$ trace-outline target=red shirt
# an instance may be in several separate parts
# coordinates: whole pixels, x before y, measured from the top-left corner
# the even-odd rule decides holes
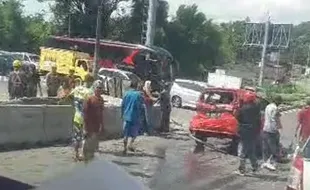
[[[303,109],[298,113],[298,122],[299,122],[301,126],[300,133],[302,140],[306,140],[310,135],[310,107],[307,107]]]
[[[98,133],[100,128],[100,125],[103,124],[103,117],[104,101],[102,97],[98,97],[94,95],[88,98],[84,104],[83,114],[84,114],[85,131],[88,133]]]
[[[153,100],[149,97],[145,91],[143,91],[143,95],[145,104],[150,105],[153,103]]]

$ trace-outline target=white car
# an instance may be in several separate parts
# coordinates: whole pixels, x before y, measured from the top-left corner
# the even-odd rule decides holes
[[[19,57],[23,63],[28,64],[34,64],[38,70],[40,58],[38,55],[32,53],[22,52],[11,52],[9,53],[15,57]]]
[[[306,143],[302,144],[302,145],[297,147],[294,156],[291,168],[290,175],[288,179],[288,183],[286,189],[287,190],[310,190],[310,140],[310,136],[306,142]]]
[[[100,68],[98,72],[99,79],[100,78],[104,80],[108,80],[108,81],[114,78],[118,78],[124,80],[133,80],[140,81],[141,79],[135,74],[131,72],[118,69],[110,68]]]
[[[173,107],[178,107],[178,108],[182,107],[186,107],[195,108],[200,95],[203,90],[209,87],[206,82],[197,81],[182,79],[176,79],[173,84],[171,90],[170,95],[171,93],[171,102]]]

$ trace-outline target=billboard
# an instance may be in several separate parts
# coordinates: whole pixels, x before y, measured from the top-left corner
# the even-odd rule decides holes
[[[268,34],[268,38],[267,43],[268,47],[275,48],[283,48],[285,49],[289,47],[290,40],[292,27],[294,25],[290,24],[274,24],[270,23],[269,25]],[[244,44],[244,45],[249,46],[263,46],[264,42],[265,30],[266,24],[264,23],[246,23],[245,39]]]

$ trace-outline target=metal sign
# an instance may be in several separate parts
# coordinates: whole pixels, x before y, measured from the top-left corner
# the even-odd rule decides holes
[[[271,24],[270,22],[268,33],[267,46],[271,48],[283,48],[285,49],[289,47],[290,40],[291,34],[292,24]],[[264,44],[265,28],[265,23],[247,23],[246,26],[245,36],[245,40],[243,45],[248,46],[263,46]]]

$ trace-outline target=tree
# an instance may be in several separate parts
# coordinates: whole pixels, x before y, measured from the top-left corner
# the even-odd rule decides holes
[[[118,3],[122,0],[56,0],[54,4],[51,8],[54,16],[54,22],[57,27],[57,33],[62,35],[69,34],[74,37],[95,37],[96,33],[96,20],[98,13],[98,7],[102,1],[103,2],[102,17],[102,37],[105,37],[109,35],[109,27],[111,14],[116,10]],[[47,0],[38,0],[42,2]]]
[[[42,14],[35,14],[37,15],[28,16],[25,18],[24,18],[26,25],[27,44],[28,48],[27,49],[33,52],[38,52],[39,48],[39,46],[43,45],[46,40],[53,32],[54,28],[52,24],[44,20],[44,18]]]
[[[0,48],[2,49],[16,51],[22,50],[26,49],[27,43],[26,45],[25,36],[25,26],[26,26],[22,16],[22,7],[21,3],[17,0],[10,0],[12,1],[7,1],[1,4],[0,5]]]
[[[172,53],[176,59],[180,61],[180,68],[182,71],[186,71],[186,75],[190,75],[193,76],[199,73],[199,64],[207,68],[211,68],[216,65],[221,64],[220,56],[221,35],[219,31],[217,26],[212,23],[212,20],[207,20],[204,14],[198,11],[197,5],[185,6],[187,5],[181,5],[177,11],[176,16],[167,26],[165,30],[167,38],[167,42],[166,46]]]

